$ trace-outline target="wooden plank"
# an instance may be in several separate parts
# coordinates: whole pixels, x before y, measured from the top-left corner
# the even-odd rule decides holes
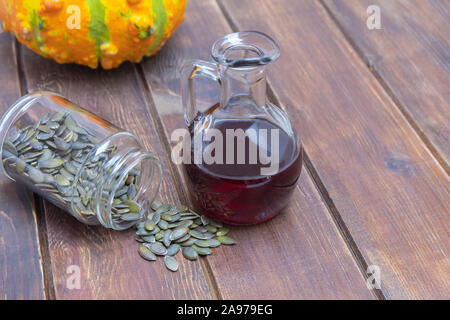
[[[400,107],[418,128],[432,144],[432,149],[436,149],[438,159],[442,161],[447,169],[450,156],[450,89],[450,62],[449,58],[450,46],[450,2],[443,0],[422,1],[418,0],[408,1],[373,0],[355,1],[347,1],[325,0],[326,5],[366,60],[369,65],[382,80],[399,102]],[[381,30],[369,30],[366,26],[367,15],[366,10],[369,5],[376,5],[380,7],[381,13]]]
[[[32,193],[19,184],[11,181],[2,175],[0,179],[0,279],[0,299],[42,299],[46,297],[43,286],[43,272],[41,263],[35,207]],[[4,113],[10,105],[20,97],[20,85],[18,76],[17,63],[13,37],[9,33],[3,32],[0,26],[0,114]]]
[[[334,213],[346,226],[367,264],[380,266],[383,292],[386,298],[448,298],[450,294],[448,257],[449,253],[449,182],[448,177],[397,109],[388,95],[344,38],[319,2],[282,0],[278,1],[242,1],[230,0],[220,2],[238,29],[255,29],[266,32],[278,40],[282,52],[280,60],[269,71],[270,82],[279,99],[297,110],[294,114],[297,127],[304,140],[306,150],[317,172],[315,179],[325,187],[331,203],[337,209]]]
[[[237,239],[238,245],[232,248],[218,248],[213,255],[207,258],[221,295],[225,299],[308,299],[319,298],[326,299],[363,298],[370,299],[376,297],[366,287],[363,277],[345,244],[312,182],[311,178],[305,169],[288,210],[269,222],[253,227],[232,228],[232,236]],[[181,106],[179,80],[177,72],[181,64],[186,60],[194,58],[209,59],[210,48],[214,40],[231,31],[227,23],[215,1],[191,0],[188,5],[187,19],[174,36],[170,39],[161,53],[143,63],[144,72],[152,91],[152,96],[168,140],[174,129],[185,127]],[[217,86],[202,81],[198,97],[203,106],[211,105],[217,102]]]
[[[138,256],[137,243],[134,239],[134,230],[119,232],[108,230],[102,227],[89,227],[78,222],[66,213],[45,201],[45,214],[47,222],[50,255],[55,287],[56,299],[208,299],[214,296],[199,262],[189,262],[185,259],[178,258],[180,265],[180,271],[176,273],[169,272],[162,261],[152,263],[145,261]],[[164,169],[162,185],[158,199],[178,203],[177,192],[163,151],[153,126],[153,121],[147,110],[134,66],[127,63],[117,70],[110,71],[92,70],[85,67],[70,65],[60,65],[44,59],[24,48],[23,63],[29,91],[48,90],[60,93],[69,99],[117,125],[134,133],[142,139],[146,148],[153,151],[161,159]],[[81,273],[81,289],[69,290],[66,285],[68,277],[67,268],[72,265],[79,265]]]

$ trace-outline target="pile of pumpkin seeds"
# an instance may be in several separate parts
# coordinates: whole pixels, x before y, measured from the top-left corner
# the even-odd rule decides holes
[[[146,221],[141,221],[136,224],[136,241],[141,243],[138,249],[139,255],[144,259],[151,261],[156,261],[158,256],[164,257],[165,266],[170,270],[174,272],[178,270],[178,262],[174,257],[180,250],[183,257],[189,260],[197,260],[199,256],[206,256],[212,253],[211,249],[223,245],[231,245],[236,244],[234,240],[227,236],[229,229],[225,227],[219,222],[215,221],[197,213],[185,206],[177,206],[169,204],[163,204],[155,200],[151,206],[153,210],[147,217]]]
[[[3,146],[2,159],[4,167],[9,175],[31,187],[34,191],[43,195],[58,206],[70,212],[78,219],[89,224],[98,224],[94,201],[97,186],[102,185],[104,181],[113,168],[116,162],[112,160],[117,148],[114,144],[86,161],[87,157],[93,148],[101,141],[94,133],[82,126],[68,113],[57,112],[47,114],[33,124],[17,129],[13,137],[6,140]],[[132,221],[139,221],[141,208],[135,200],[140,175],[138,170],[133,169],[122,180],[117,182],[118,188],[114,196],[112,211],[112,218],[116,224],[128,224]],[[104,187],[100,199],[107,200],[112,190]],[[75,183],[77,173],[79,178]],[[80,170],[84,162],[84,167]]]

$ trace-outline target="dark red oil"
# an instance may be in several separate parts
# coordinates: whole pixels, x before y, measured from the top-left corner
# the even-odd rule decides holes
[[[279,214],[287,204],[297,184],[302,169],[302,149],[295,139],[269,121],[257,119],[241,120],[219,120],[214,123],[213,127],[221,131],[223,135],[223,143],[225,147],[225,130],[241,128],[244,132],[247,128],[260,129],[268,129],[268,150],[272,152],[270,129],[279,129],[279,171],[270,176],[261,175],[260,167],[268,167],[268,164],[262,164],[259,158],[256,164],[249,164],[249,141],[246,137],[245,158],[245,164],[237,164],[237,160],[232,164],[226,164],[226,150],[225,148],[223,164],[183,164],[184,172],[188,185],[190,196],[195,208],[198,212],[225,223],[237,225],[250,225],[265,221]],[[236,138],[234,151],[235,161],[237,156],[237,140]],[[203,143],[204,148],[211,142]]]

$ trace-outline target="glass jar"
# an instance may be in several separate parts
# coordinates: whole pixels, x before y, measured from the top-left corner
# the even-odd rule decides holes
[[[24,96],[12,105],[0,120],[0,152],[2,159],[0,167],[3,174],[14,181],[21,182],[38,194],[69,213],[83,223],[90,225],[98,225],[117,230],[127,229],[147,214],[149,208],[159,189],[162,171],[159,161],[151,152],[145,151],[139,138],[133,134],[121,129],[76,105],[59,95],[48,92],[38,92]]]

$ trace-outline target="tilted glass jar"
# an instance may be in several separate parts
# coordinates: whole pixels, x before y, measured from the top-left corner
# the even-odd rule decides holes
[[[139,138],[133,134],[117,127],[67,100],[61,96],[50,92],[38,92],[24,96],[12,105],[0,120],[0,154],[2,158],[0,165],[1,172],[10,179],[24,184],[32,190],[84,223],[91,225],[100,225],[117,230],[127,229],[147,214],[149,208],[159,189],[162,174],[160,162],[151,152],[145,151]]]

